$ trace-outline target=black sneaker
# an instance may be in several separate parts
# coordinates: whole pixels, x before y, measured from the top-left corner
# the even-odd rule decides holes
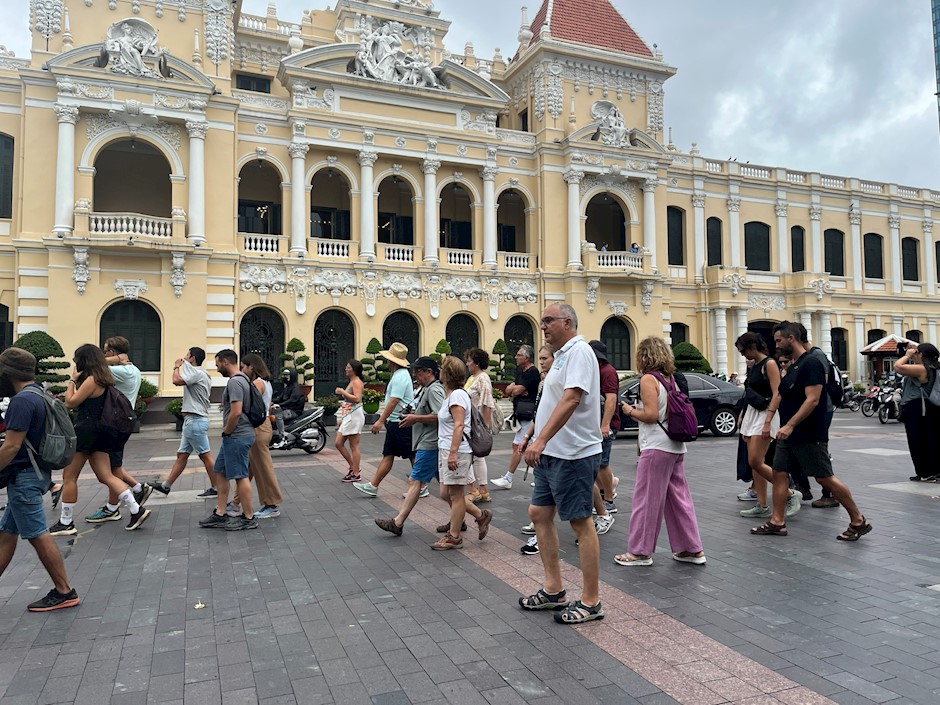
[[[137,513],[132,513],[130,516],[130,520],[128,524],[125,528],[125,530],[130,531],[134,530],[140,527],[152,513],[151,510],[140,507]]]
[[[69,524],[64,524],[60,521],[58,521],[48,529],[51,536],[61,536],[76,535],[78,532],[73,522]]]
[[[226,528],[228,517],[223,515],[219,515],[213,510],[209,517],[199,521],[199,526],[202,528]]]
[[[539,549],[536,536],[532,536],[527,542],[527,543],[520,548],[520,552],[525,555],[535,555],[539,553]]]
[[[216,489],[213,487],[211,487],[196,496],[200,498],[204,498],[217,497],[218,494]]]
[[[151,486],[152,490],[160,493],[164,495],[168,495],[171,490],[171,486],[164,483],[157,483]]]
[[[133,493],[136,502],[141,506],[145,503],[152,493],[154,488],[150,484],[146,483],[142,483],[141,490]]]
[[[68,593],[62,594],[58,593],[53,587],[46,596],[28,605],[27,609],[31,612],[45,612],[77,606],[80,601],[75,589],[73,587]]]
[[[253,517],[248,519],[244,514],[234,517],[229,517],[227,522],[224,528],[228,531],[238,531],[258,528],[258,521]]]

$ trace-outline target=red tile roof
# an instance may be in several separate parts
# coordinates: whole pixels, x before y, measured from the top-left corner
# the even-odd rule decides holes
[[[896,353],[899,342],[907,343],[912,341],[897,335],[893,334],[869,344],[862,348],[861,354],[894,354]]]
[[[547,20],[552,38],[650,58],[654,56],[651,50],[632,28],[609,0],[543,0],[543,4],[535,16],[530,29],[533,34],[530,46],[539,40],[543,28]]]

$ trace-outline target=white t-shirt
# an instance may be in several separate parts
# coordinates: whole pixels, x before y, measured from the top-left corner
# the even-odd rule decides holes
[[[210,403],[211,381],[209,375],[200,367],[195,367],[184,359],[178,371],[185,384],[181,412],[195,414],[204,417],[208,416]]]
[[[126,364],[109,366],[112,375],[117,389],[128,399],[133,409],[136,402],[141,382],[141,371],[134,365],[130,363]]]
[[[639,449],[641,453],[646,450],[659,450],[676,454],[683,454],[687,452],[686,443],[670,439],[663,428],[657,423],[638,422],[638,439]],[[668,400],[666,388],[656,379],[658,390],[658,419],[666,426]],[[640,399],[634,407],[641,410],[645,407]]]
[[[465,390],[454,390],[445,400],[438,412],[438,450],[449,453],[455,428],[454,420],[450,410],[451,406],[461,406],[464,410],[464,425],[461,442],[458,448],[458,453],[472,453],[468,440],[470,425],[471,403],[469,395]]]
[[[555,355],[554,362],[545,379],[535,421],[535,435],[539,436],[554,411],[561,401],[566,389],[576,388],[582,390],[580,402],[566,423],[546,444],[544,454],[554,457],[569,460],[584,458],[601,453],[602,438],[600,429],[601,407],[599,367],[594,351],[580,334],[566,343]]]

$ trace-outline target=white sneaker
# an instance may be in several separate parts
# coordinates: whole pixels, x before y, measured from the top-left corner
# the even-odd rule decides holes
[[[534,523],[530,522],[527,526],[522,527],[521,532],[526,535],[534,535],[535,533]]]
[[[607,534],[615,520],[614,516],[610,514],[595,517],[594,521],[596,532],[599,535]]]
[[[511,474],[508,478],[504,477],[498,478],[491,480],[491,485],[496,488],[500,489],[504,489],[508,490],[512,488],[512,478]]]
[[[787,501],[785,513],[785,517],[792,517],[800,511],[801,507],[802,495],[800,491],[793,491],[790,495]]]

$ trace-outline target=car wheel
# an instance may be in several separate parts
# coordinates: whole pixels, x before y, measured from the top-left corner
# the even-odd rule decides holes
[[[728,408],[719,408],[713,412],[709,422],[709,427],[712,434],[719,437],[726,437],[734,435],[737,431],[737,419],[732,409]]]

